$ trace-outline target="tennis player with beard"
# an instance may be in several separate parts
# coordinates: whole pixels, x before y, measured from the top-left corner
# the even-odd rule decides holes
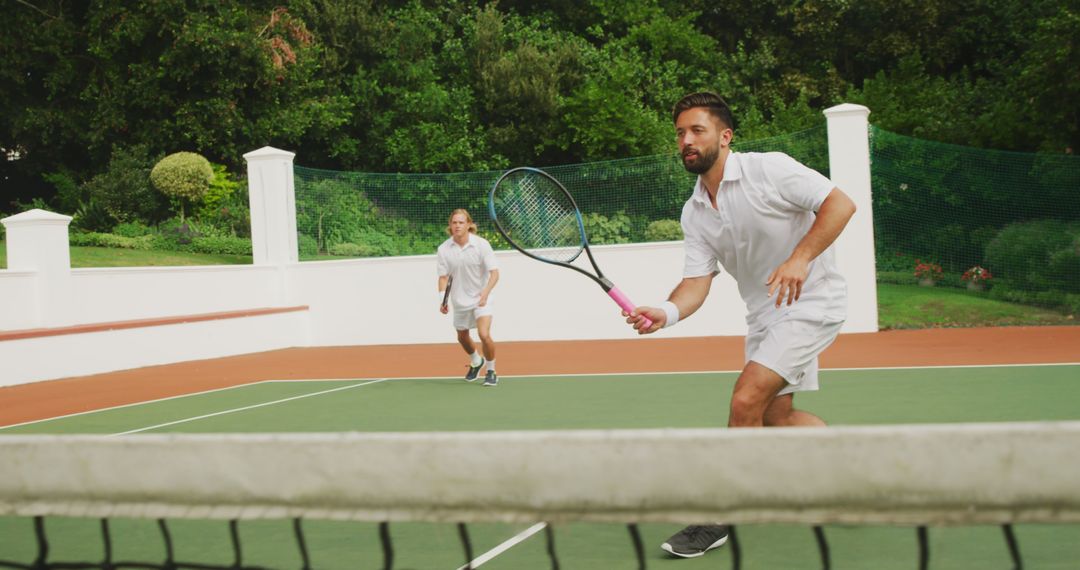
[[[685,169],[699,176],[692,194],[683,207],[681,223],[685,238],[684,277],[661,307],[637,307],[626,319],[642,334],[654,333],[692,315],[704,302],[720,266],[734,278],[748,310],[745,365],[735,385],[730,404],[729,427],[795,426],[825,426],[822,418],[793,406],[795,392],[818,390],[818,355],[834,341],[846,317],[846,282],[837,269],[833,244],[856,210],[853,201],[824,176],[782,153],[739,153],[731,151],[734,121],[727,103],[714,93],[693,93],[680,100],[673,109],[674,128]],[[727,542],[728,527],[718,524],[689,526],[662,543],[662,549],[678,557],[696,557]],[[645,328],[643,315],[652,320],[652,326]]]

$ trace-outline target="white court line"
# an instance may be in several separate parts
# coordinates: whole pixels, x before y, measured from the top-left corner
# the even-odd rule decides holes
[[[160,398],[112,406],[57,416],[8,425],[4,426],[0,426],[0,430],[63,419],[113,410],[139,406],[194,396],[258,385],[269,381],[256,381],[251,383],[240,384],[197,392],[188,393]]]
[[[373,384],[386,381],[391,379],[384,378],[316,392],[281,399],[222,411],[159,424],[109,435],[116,436],[133,434],[160,428],[228,414],[277,404],[330,393]]]
[[[511,548],[522,542],[546,527],[546,523],[538,523],[525,530],[471,561],[472,562],[461,567],[457,570],[465,570],[469,568],[476,568],[487,562]]]
[[[167,396],[155,399],[144,399],[144,401],[83,411],[78,411],[74,413],[66,413],[62,416],[56,416],[7,425],[0,425],[0,431],[20,426],[46,422],[87,415],[87,413],[96,413],[100,411],[108,411],[116,409],[129,408],[162,402],[167,402],[171,399],[175,399],[214,393],[262,384],[270,384],[276,382],[358,382],[368,380],[374,380],[374,378],[307,378],[300,380],[261,380],[217,388],[200,392],[190,392],[186,394],[178,394],[174,396]]]
[[[331,382],[352,382],[372,379],[359,378],[339,379],[279,379],[258,381],[221,388],[102,408],[14,424],[4,426],[0,426],[0,430],[101,412],[148,404],[268,383]],[[834,368],[822,368],[823,371],[853,371],[906,370],[1032,367],[1069,366],[1079,366],[1080,362],[1059,363],[995,364],[975,365],[949,365],[915,366]],[[541,378],[619,376],[639,376],[669,374],[684,375],[723,374],[738,373],[742,370],[709,370],[707,371],[664,371],[642,372],[567,373],[538,374],[505,376],[501,378],[508,380],[520,378]],[[429,376],[427,377],[385,378],[381,380],[459,380],[461,376]]]

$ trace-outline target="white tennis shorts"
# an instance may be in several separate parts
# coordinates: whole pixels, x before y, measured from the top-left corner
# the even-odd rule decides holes
[[[476,328],[476,320],[481,317],[493,315],[492,308],[492,303],[489,299],[488,303],[484,306],[477,306],[466,309],[459,310],[455,308],[454,313],[454,326],[456,330],[461,331],[468,330]]]
[[[788,384],[778,395],[797,392],[818,390],[818,357],[837,337],[844,321],[826,320],[814,315],[792,313],[765,328],[748,333],[745,343],[746,362],[754,361],[772,370],[781,376]]]

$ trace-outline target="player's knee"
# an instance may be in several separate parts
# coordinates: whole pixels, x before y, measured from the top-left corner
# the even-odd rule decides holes
[[[759,426],[763,425],[763,409],[760,402],[751,396],[745,394],[737,393],[732,397],[730,410],[729,425],[734,427],[755,426]]]
[[[490,333],[483,333],[478,335],[482,343],[486,345],[490,345],[494,342],[492,337],[491,337]]]

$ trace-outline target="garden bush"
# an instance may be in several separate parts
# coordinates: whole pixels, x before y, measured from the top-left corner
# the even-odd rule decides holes
[[[139,221],[149,224],[155,223],[167,216],[167,205],[161,194],[155,192],[150,180],[151,169],[156,158],[144,144],[128,148],[114,147],[106,170],[94,176],[81,186],[77,196],[67,199],[78,202],[74,216],[73,225],[78,228],[99,232],[107,231],[119,222]]]
[[[647,225],[644,234],[646,241],[678,241],[684,239],[681,224],[678,220],[665,219],[651,222]]]
[[[252,255],[252,244],[250,239],[227,236],[209,236],[207,237],[197,237],[193,238],[188,250],[196,253],[213,254],[248,255]]]
[[[631,218],[623,212],[618,212],[609,217],[595,213],[583,214],[583,223],[590,244],[622,244],[631,242],[632,232]]]
[[[250,210],[247,189],[244,183],[233,179],[231,174],[221,165],[213,164],[214,178],[211,182],[197,214],[197,218],[201,223],[211,225],[218,231],[214,234],[238,237],[250,237]]]
[[[144,236],[153,233],[153,229],[137,220],[132,222],[127,222],[116,225],[112,230],[112,234],[124,237],[128,237],[132,238]]]
[[[1051,291],[1080,292],[1080,222],[1068,222],[1057,220],[1037,220],[1011,224],[1002,229],[986,248],[986,267],[999,277],[1007,281],[1009,288],[1026,291]]]
[[[318,255],[319,251],[318,244],[315,238],[306,234],[302,233],[298,235],[298,248],[300,256],[310,257]]]
[[[127,237],[108,233],[88,232],[71,232],[69,236],[69,244],[73,246],[121,248],[126,249],[149,250],[157,249],[154,235],[147,235],[135,237]]]
[[[362,243],[361,236],[375,225],[379,219],[378,211],[373,202],[358,188],[348,180],[326,179],[313,182],[298,181],[297,190],[297,227],[300,232],[315,238],[320,251],[328,251],[330,244],[347,243]]]
[[[1028,305],[1039,306],[1068,312],[1073,315],[1080,315],[1080,294],[1070,293],[1059,291],[1046,291],[1034,292],[1017,289],[1004,282],[996,285],[989,293],[989,298],[997,300]]]

